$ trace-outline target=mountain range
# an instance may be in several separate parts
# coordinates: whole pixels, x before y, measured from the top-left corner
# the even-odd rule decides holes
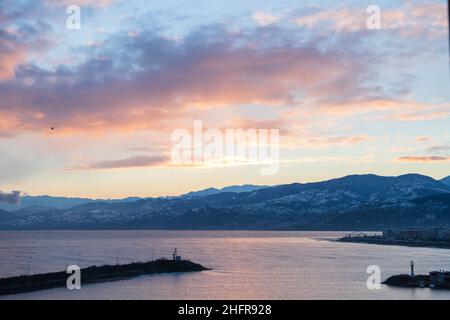
[[[20,203],[14,204],[0,202],[0,210],[15,211],[29,207],[42,207],[60,209],[68,209],[78,205],[96,202],[113,203],[130,202],[148,198],[131,197],[120,199],[97,199],[81,198],[59,197],[52,197],[47,195],[41,196],[32,196],[26,195],[21,197]],[[222,189],[210,188],[198,191],[193,191],[182,195],[179,197],[188,198],[192,198],[202,196],[215,194],[223,192],[233,192],[237,193],[242,192],[248,192],[263,188],[268,186],[259,186],[247,184],[247,185],[223,187]],[[168,198],[176,198],[174,197],[165,197]]]
[[[450,186],[450,176],[448,176],[440,180],[441,182],[445,184]]]
[[[287,230],[379,230],[384,228],[412,226],[429,226],[433,225],[450,226],[450,177],[438,180],[420,174],[409,174],[396,177],[370,175],[353,175],[321,182],[309,183],[296,183],[273,186],[257,186],[253,185],[233,186],[220,189],[211,188],[174,197],[146,198],[131,198],[116,200],[97,200],[76,198],[24,197],[20,208],[15,210],[0,209],[0,229],[5,230],[30,229],[244,229]]]

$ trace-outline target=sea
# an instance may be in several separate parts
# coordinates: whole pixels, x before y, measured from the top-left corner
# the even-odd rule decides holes
[[[422,288],[402,288],[368,285],[368,278],[373,276],[368,270],[379,270],[381,281],[392,275],[410,272],[410,260],[415,261],[415,274],[424,274],[433,270],[450,269],[450,250],[442,249],[391,246],[355,243],[341,243],[334,240],[346,234],[345,232],[217,231],[189,231],[116,230],[112,231],[0,231],[0,277],[5,277],[65,270],[67,266],[79,263],[82,268],[94,265],[125,263],[171,257],[175,248],[181,257],[203,265],[211,270],[200,272],[151,275],[113,282],[81,285],[81,290],[71,290],[60,288],[0,297],[0,299],[39,299],[62,300],[97,299],[183,300],[202,299],[256,299],[260,300],[273,299],[291,300],[314,299],[363,300],[386,299],[393,300],[416,299],[450,299],[450,291]]]

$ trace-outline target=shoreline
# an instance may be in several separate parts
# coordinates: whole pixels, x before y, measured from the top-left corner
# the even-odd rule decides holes
[[[386,239],[378,237],[366,237],[346,237],[333,240],[338,242],[357,243],[373,244],[378,245],[391,245],[396,246],[417,247],[429,248],[442,249],[450,249],[450,242],[428,241],[418,241],[398,240],[394,240]]]
[[[390,286],[402,288],[427,288],[435,290],[450,290],[450,286],[446,283],[437,284],[433,284],[430,275],[417,275],[413,276],[406,274],[402,274],[396,275],[391,276],[381,283]]]
[[[96,283],[111,282],[134,278],[139,276],[156,274],[186,272],[196,272],[210,270],[199,264],[186,260],[157,260],[148,262],[140,262],[122,265],[114,265],[92,266],[81,269],[81,281],[82,285]],[[66,287],[67,280],[71,275],[64,271],[39,274],[27,275],[3,278],[0,278],[0,296],[31,292],[56,288],[61,287]]]

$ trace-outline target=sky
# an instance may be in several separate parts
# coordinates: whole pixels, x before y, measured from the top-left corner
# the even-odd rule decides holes
[[[318,181],[354,174],[372,173],[389,176],[418,172],[439,179],[450,175],[450,100],[447,1],[320,1],[278,0],[174,0],[132,1],[110,0],[49,0],[33,1],[1,0],[0,5],[0,192],[21,194],[100,198],[176,195],[203,188],[247,184],[269,185]],[[226,163],[177,164],[173,160],[173,131],[183,129],[193,132],[195,121],[201,121],[205,129],[257,129],[279,130],[279,167],[275,174],[261,175],[262,163],[245,161]],[[72,4],[80,7],[80,28],[67,28],[67,21],[73,14],[66,9]],[[380,9],[380,28],[367,28],[367,20],[373,13],[366,10],[373,4]]]

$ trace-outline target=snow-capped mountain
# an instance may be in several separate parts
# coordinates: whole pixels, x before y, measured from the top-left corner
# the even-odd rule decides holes
[[[395,225],[408,225],[441,224],[450,223],[450,186],[427,176],[415,174],[409,174],[396,177],[386,177],[374,175],[354,175],[322,182],[301,184],[297,183],[267,187],[249,186],[231,187],[213,191],[209,189],[177,197],[139,199],[135,201],[97,202],[93,201],[69,208],[30,207],[7,213],[0,212],[0,229],[67,228],[146,228],[171,229],[175,228],[276,229],[306,229],[310,228],[325,229],[379,228]]]
[[[32,196],[26,195],[21,197],[20,203],[14,204],[0,203],[0,209],[10,211],[14,211],[30,207],[41,207],[61,209],[68,209],[78,205],[100,201],[112,203],[136,201],[141,198],[136,197],[121,199],[111,199],[103,200],[84,198],[55,197],[47,196],[48,195],[40,196]]]
[[[248,184],[245,185],[237,186],[231,186],[225,187],[221,189],[212,188],[208,188],[203,190],[197,191],[193,191],[183,195],[180,197],[188,198],[211,195],[226,192],[237,193],[246,192],[250,192],[264,188],[268,187],[266,186],[260,186]]]

